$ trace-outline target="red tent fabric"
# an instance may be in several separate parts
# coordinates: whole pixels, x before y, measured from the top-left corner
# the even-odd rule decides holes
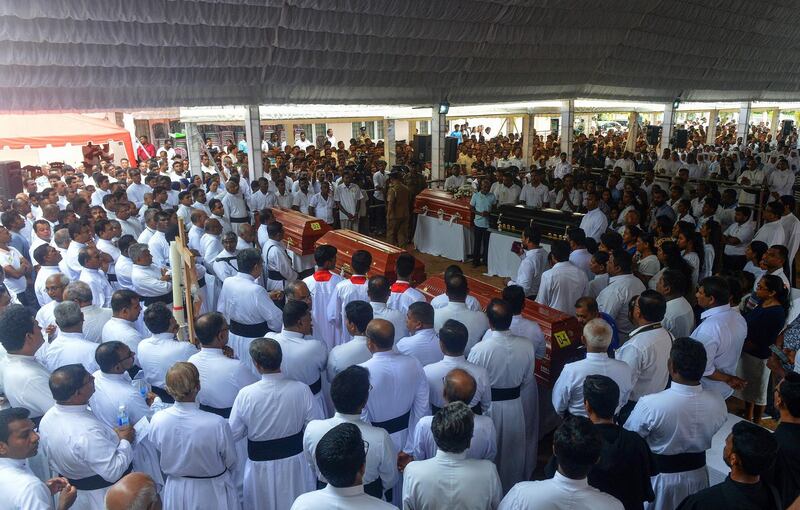
[[[43,148],[49,144],[55,147],[63,146],[68,143],[79,146],[91,142],[97,145],[107,143],[111,140],[124,143],[129,160],[135,163],[135,154],[132,143],[130,133],[125,129],[105,120],[85,116],[78,114],[69,113],[59,114],[0,115],[0,148],[7,146],[12,149],[24,148],[27,144],[30,148]]]

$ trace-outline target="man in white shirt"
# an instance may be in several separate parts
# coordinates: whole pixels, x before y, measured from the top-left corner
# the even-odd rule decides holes
[[[550,260],[553,266],[542,274],[539,290],[535,300],[536,302],[570,315],[574,315],[574,305],[578,298],[586,294],[588,286],[588,279],[585,272],[569,262],[570,248],[566,241],[560,240],[555,242],[551,245]]]
[[[753,221],[751,221],[751,208],[744,206],[740,206],[735,209],[734,221],[725,231],[722,239],[724,247],[723,267],[731,269],[740,270],[743,268],[747,261],[745,254],[746,248],[753,239],[755,226]],[[785,226],[782,218],[781,223]]]
[[[464,324],[469,332],[469,338],[464,353],[469,356],[470,351],[481,339],[489,328],[489,322],[485,314],[481,311],[469,310],[465,302],[469,291],[466,277],[462,274],[452,274],[445,279],[446,291],[449,302],[444,308],[435,309],[434,316],[434,329],[438,331],[448,319],[454,319]]]
[[[431,305],[437,310],[443,308],[449,304],[448,294],[444,293],[434,297],[431,301]],[[483,308],[478,300],[473,296],[468,294],[465,300],[466,308],[473,311],[481,311],[482,313]],[[451,275],[458,274],[463,275],[463,271],[459,265],[454,264],[447,267],[444,272],[444,278],[445,284],[449,279]]]
[[[320,192],[313,195],[309,201],[309,214],[321,219],[330,225],[334,223],[333,210],[335,206],[335,202],[330,189],[330,183],[323,181],[320,184]]]
[[[791,268],[790,273],[792,276],[792,282],[794,282],[795,276],[794,261],[800,246],[800,221],[794,213],[796,206],[796,202],[793,196],[789,195],[783,195],[780,200],[784,207],[784,211],[780,221],[783,228],[786,240],[784,244],[788,251],[788,258]]]
[[[391,294],[388,302],[388,306],[393,309],[406,313],[412,303],[419,302],[426,302],[424,295],[412,286],[411,281],[416,263],[415,257],[408,253],[401,253],[398,257],[395,266],[396,280],[390,287]]]
[[[46,291],[46,283],[47,279],[56,274],[60,274],[59,264],[62,259],[58,250],[49,244],[45,244],[39,246],[34,252],[33,259],[39,267],[34,283],[34,289],[39,305],[42,306],[52,301],[52,299]]]
[[[375,318],[385,319],[393,324],[396,337],[399,339],[408,336],[408,331],[406,321],[406,316],[402,311],[390,308],[387,303],[390,297],[390,287],[387,279],[383,276],[376,276],[369,278],[367,285],[367,293],[370,305],[373,309],[373,314]]]
[[[763,211],[763,217],[765,221],[761,227],[757,231],[753,239],[755,241],[761,241],[770,246],[777,244],[787,245],[782,223],[780,221],[783,214],[784,208],[783,204],[779,201],[768,202]]]
[[[279,290],[283,290],[285,285],[296,280],[298,275],[294,269],[285,247],[282,242],[284,237],[284,229],[282,223],[276,221],[267,225],[268,239],[262,249],[264,260],[264,267],[267,272],[266,287],[268,291]]]
[[[368,455],[364,437],[357,424],[344,422],[337,425],[323,435],[316,445],[314,459],[320,475],[328,481],[328,485],[322,489],[300,495],[291,506],[291,510],[347,509],[352,510],[391,510],[397,508],[368,494],[364,485],[364,479]]]
[[[571,163],[567,161],[567,155],[564,151],[560,155],[560,161],[555,165],[554,172],[554,178],[559,179],[564,179],[567,175],[572,173],[573,169]]]
[[[366,301],[357,300],[349,302],[345,307],[344,314],[346,322],[345,326],[352,338],[348,341],[342,344],[334,346],[328,357],[327,366],[328,380],[333,380],[334,376],[351,365],[360,364],[370,359],[372,355],[368,348],[365,333],[367,325],[373,318],[373,309]]]
[[[516,279],[508,281],[508,285],[517,285],[523,288],[527,297],[534,299],[538,293],[541,279],[543,272],[548,268],[548,254],[540,245],[541,237],[541,233],[538,228],[529,226],[524,229],[521,236],[522,244],[524,248],[524,253],[518,270]]]
[[[605,233],[608,227],[608,217],[598,207],[598,197],[596,192],[588,192],[586,195],[586,204],[587,212],[581,220],[580,227],[585,233],[587,237],[591,237],[598,242],[600,241],[600,236]]]
[[[83,321],[83,315],[79,306],[75,301],[65,301],[57,305],[54,310],[55,319],[60,331],[57,337],[48,347],[43,356],[46,366],[51,372],[60,367],[71,364],[80,363],[91,373],[98,369],[94,356],[97,344],[86,340],[82,333]]]
[[[679,270],[668,269],[662,273],[655,289],[666,298],[666,308],[664,316],[661,322],[662,326],[670,332],[674,338],[689,337],[695,326],[694,312],[691,305],[684,296],[687,290],[688,284],[687,277]]]
[[[300,131],[298,138],[294,140],[294,145],[298,147],[303,151],[307,151],[309,147],[314,147],[314,142],[307,139],[305,131]]]
[[[616,249],[611,253],[607,266],[610,277],[608,286],[599,293],[597,300],[599,309],[613,318],[616,323],[620,338],[620,342],[624,342],[634,327],[630,320],[628,313],[628,305],[632,297],[640,294],[647,289],[640,279],[632,274],[633,263],[631,254],[623,249]]]
[[[270,180],[266,177],[262,177],[258,179],[259,189],[249,197],[249,204],[251,211],[255,213],[264,209],[274,207],[276,203],[276,197],[274,192],[270,190]]]
[[[128,289],[121,289],[114,292],[111,301],[111,309],[114,316],[103,325],[101,338],[102,342],[119,341],[123,343],[135,354],[137,353],[139,344],[143,338],[141,332],[137,329],[136,324],[138,320],[142,309],[139,296],[134,292]]]
[[[160,268],[154,265],[147,244],[135,243],[128,248],[129,257],[133,263],[131,272],[132,290],[141,296],[145,306],[149,306],[156,302],[173,303],[171,277],[164,266]]]
[[[49,383],[56,405],[45,414],[39,427],[43,449],[55,471],[68,480],[78,491],[75,508],[98,510],[105,508],[103,499],[108,488],[132,469],[133,452],[132,445],[136,436],[132,425],[124,425],[113,429],[102,422],[88,410],[87,405],[95,390],[92,375],[80,364],[65,365],[52,373]]]
[[[309,189],[309,182],[307,177],[301,177],[299,181],[299,189],[293,193],[293,199],[291,208],[304,214],[309,214],[309,205],[311,198],[314,194]]]
[[[497,508],[503,493],[497,470],[490,460],[467,459],[467,451],[470,446],[474,428],[474,416],[468,406],[462,402],[454,402],[449,404],[434,416],[431,427],[438,450],[434,458],[413,462],[407,465],[404,472],[403,495],[404,508],[424,509],[450,508],[473,509]],[[458,484],[453,485],[452,480],[458,480]]]
[[[369,299],[367,293],[367,275],[372,263],[372,255],[366,250],[356,250],[351,256],[351,266],[352,276],[348,279],[337,283],[328,305],[328,319],[336,325],[334,346],[337,346],[349,341],[352,337],[347,326],[348,319],[345,312],[345,308],[350,302],[358,300],[365,301]],[[364,329],[358,330],[363,333]]]
[[[728,415],[724,400],[717,392],[704,389],[700,382],[706,366],[706,350],[700,342],[687,338],[679,338],[674,341],[670,354],[669,367],[671,382],[670,388],[658,393],[645,396],[639,400],[625,424],[625,428],[637,433],[647,441],[654,456],[656,467],[659,473],[652,478],[655,500],[648,508],[655,510],[670,510],[676,508],[685,497],[707,487],[709,482],[706,464],[706,452],[711,446],[713,437],[727,420]]]
[[[222,243],[223,249],[213,260],[211,264],[212,271],[220,285],[229,277],[234,276],[238,273],[237,264],[237,256],[239,251],[236,247],[239,238],[234,232],[228,232],[223,235]]]
[[[225,217],[231,224],[234,231],[238,233],[238,225],[249,222],[249,214],[244,196],[242,195],[239,182],[232,177],[225,185],[227,193],[220,199],[224,210]]]
[[[353,365],[333,377],[330,393],[336,412],[332,418],[311,421],[306,428],[303,437],[303,446],[308,464],[318,477],[318,485],[327,482],[321,474],[315,461],[315,451],[322,437],[329,431],[341,423],[352,423],[358,427],[364,439],[369,445],[366,454],[366,466],[363,476],[364,492],[379,499],[383,499],[384,491],[394,486],[398,478],[397,463],[397,450],[390,436],[384,429],[370,425],[362,419],[362,412],[367,403],[370,391],[369,371],[363,367]]]
[[[631,390],[632,371],[630,366],[619,360],[609,358],[607,350],[612,338],[612,329],[606,321],[600,318],[596,318],[587,322],[583,329],[582,341],[586,347],[586,359],[566,364],[553,387],[552,400],[556,412],[563,416],[567,413],[577,416],[588,416],[584,407],[583,390],[583,381],[589,375],[605,375],[614,380],[620,388],[620,397],[618,409],[626,403]]]
[[[464,175],[461,174],[461,166],[457,164],[452,167],[452,174],[445,179],[444,188],[447,190],[456,189],[460,188],[464,184],[466,179]]]
[[[510,172],[504,173],[502,182],[496,182],[489,191],[494,194],[497,199],[497,205],[517,205],[521,191],[521,187],[513,182],[513,178]]]
[[[72,280],[77,280],[81,274],[82,267],[78,260],[78,256],[81,249],[85,247],[92,239],[92,233],[89,224],[82,221],[70,223],[68,227],[71,241],[64,257],[65,262],[70,274],[66,275]]]
[[[169,243],[166,238],[166,233],[170,227],[170,215],[163,211],[156,214],[156,230],[147,243],[154,264],[158,267],[169,267],[170,263],[170,248]]]
[[[147,185],[142,183],[141,172],[137,169],[132,169],[127,173],[132,182],[126,187],[126,193],[129,200],[135,205],[138,210],[144,203],[144,197],[145,193],[152,193],[153,190]]]
[[[701,315],[701,321],[690,336],[701,343],[705,347],[707,362],[702,380],[703,389],[716,391],[725,400],[732,395],[734,390],[743,388],[747,382],[735,376],[744,341],[747,335],[747,324],[737,309],[730,306],[730,290],[724,278],[711,276],[700,281],[696,295],[698,305],[704,310]]]
[[[93,247],[86,247],[81,249],[78,256],[78,260],[82,267],[79,281],[86,283],[90,288],[92,292],[92,304],[101,307],[109,307],[113,290],[106,275],[101,269],[101,252],[97,249]]]
[[[443,355],[440,349],[438,335],[434,329],[434,308],[426,302],[416,302],[411,304],[408,309],[406,323],[409,336],[400,339],[397,343],[397,351],[415,358],[424,366],[443,360]]]
[[[499,510],[525,510],[537,508],[560,509],[567,501],[575,508],[590,508],[594,510],[624,510],[623,504],[615,498],[588,485],[587,476],[600,457],[603,445],[602,439],[599,432],[588,418],[580,416],[574,416],[566,419],[555,432],[553,443],[553,451],[558,463],[558,468],[553,479],[538,481],[524,481],[517,484],[508,492],[499,505]]]
[[[221,241],[221,236],[224,230],[220,222],[214,218],[209,218],[205,224],[205,230],[200,239],[200,254],[204,261],[213,261],[223,248]]]
[[[340,223],[342,229],[358,230],[359,214],[359,209],[360,201],[365,197],[359,186],[352,182],[352,172],[349,170],[345,170],[342,175],[342,182],[336,186],[333,195],[336,206],[339,209]]]
[[[549,190],[547,186],[542,183],[542,174],[538,171],[531,171],[531,182],[524,185],[519,196],[519,201],[529,207],[540,209],[548,205],[549,199]]]
[[[771,196],[774,200],[778,200],[783,196],[791,196],[793,193],[793,189],[795,181],[795,173],[789,170],[788,162],[782,157],[777,163],[776,170],[767,175],[766,180]]]

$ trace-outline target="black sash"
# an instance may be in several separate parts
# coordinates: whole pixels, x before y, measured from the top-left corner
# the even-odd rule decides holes
[[[118,480],[111,482],[107,481],[99,475],[94,475],[89,477],[80,479],[75,479],[67,478],[70,484],[80,491],[90,491],[109,487],[115,484]],[[120,477],[121,478],[132,472],[132,463]]]
[[[227,467],[220,473],[215,475],[205,476],[201,476],[179,475],[168,475],[171,476],[175,476],[184,478],[195,479],[214,479],[219,477],[223,475],[228,471]]]
[[[270,270],[267,266],[268,271],[267,272],[268,277],[270,280],[281,281],[285,281],[285,277],[279,271],[275,270]],[[264,258],[268,266],[268,259],[270,250],[276,246],[271,244],[269,248],[268,248]]]
[[[206,286],[206,282],[205,277],[204,275],[203,277],[198,279],[198,287],[201,288]]]
[[[199,407],[201,410],[215,414],[229,420],[232,408],[233,407],[225,408],[218,408],[202,404],[200,404]]]
[[[239,224],[244,223],[249,223],[249,218],[250,217],[247,216],[243,217],[230,217],[230,222]]]
[[[255,324],[245,324],[232,320],[231,319],[229,327],[230,333],[243,337],[250,338],[260,338],[270,331],[267,322],[263,322]]]
[[[111,282],[117,282],[117,275],[114,273],[108,273],[107,276],[108,281]]]
[[[701,452],[694,452],[669,455],[653,454],[656,467],[658,473],[679,473],[698,469],[706,465],[706,451]]]
[[[519,398],[520,394],[521,386],[509,388],[491,388],[491,400],[495,402],[513,400]]]
[[[380,422],[372,422],[372,426],[383,428],[386,432],[390,434],[404,430],[408,428],[409,424],[410,414],[410,410],[402,415],[389,420],[384,421]]]
[[[296,434],[282,438],[262,441],[252,441],[248,439],[248,458],[252,461],[267,461],[288,458],[297,455],[303,451],[303,429]]]
[[[471,408],[472,412],[476,415],[482,415],[482,409],[480,403],[479,403],[472,407]],[[432,414],[434,415],[443,408],[439,407],[438,407],[432,404],[431,405]]]
[[[317,395],[321,390],[321,376],[318,380],[313,383],[309,385],[309,387],[314,395]]]
[[[151,385],[152,392],[158,396],[164,403],[174,403],[175,401],[173,397],[164,389],[153,385]]]
[[[170,290],[170,292],[159,296],[141,296],[143,302],[145,306],[149,306],[155,303],[159,302],[167,304],[173,303],[173,294]]]

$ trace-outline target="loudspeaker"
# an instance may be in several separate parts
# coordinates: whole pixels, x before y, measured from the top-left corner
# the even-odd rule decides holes
[[[0,161],[0,198],[7,199],[11,199],[23,191],[23,175],[21,165],[19,161]]]
[[[457,159],[458,153],[458,139],[455,137],[445,137],[444,154],[444,163],[455,163]]]
[[[662,126],[647,125],[646,135],[647,145],[656,145],[658,144],[662,129]]]
[[[415,134],[413,141],[414,156],[417,161],[424,162],[431,162],[432,139],[432,135],[421,135]]]
[[[782,136],[784,139],[791,135],[793,128],[793,124],[795,123],[791,120],[784,120],[782,123]]]
[[[673,147],[681,149],[686,148],[688,143],[688,130],[684,129],[677,129],[674,133],[674,142]]]

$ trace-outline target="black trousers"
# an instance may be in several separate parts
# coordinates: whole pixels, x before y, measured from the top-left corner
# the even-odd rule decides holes
[[[474,236],[473,251],[472,255],[474,264],[479,265],[488,263],[488,252],[490,233],[488,228],[484,228],[473,225],[473,234]]]

